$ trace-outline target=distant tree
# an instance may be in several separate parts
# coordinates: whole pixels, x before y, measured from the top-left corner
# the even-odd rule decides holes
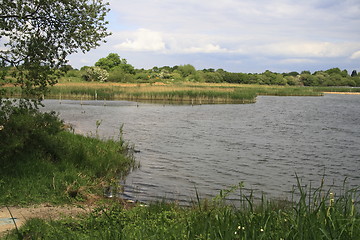
[[[110,53],[107,57],[104,58],[100,58],[95,64],[95,66],[100,67],[108,71],[109,71],[115,67],[119,66],[121,64],[127,64],[127,63],[126,59],[121,59],[119,55],[116,53]]]
[[[357,71],[355,70],[353,70],[351,74],[351,77],[355,77],[358,76]]]
[[[48,85],[52,85],[56,83],[58,69],[67,63],[67,56],[78,51],[86,52],[93,48],[97,47],[109,33],[107,31],[105,17],[109,10],[106,3],[100,0],[1,0],[0,7],[0,38],[3,47],[0,50],[0,61],[1,65],[14,66],[17,70],[12,74],[15,79],[15,84],[23,88],[23,94],[40,97],[46,90]],[[0,99],[5,96],[0,94]]]
[[[187,77],[191,75],[195,75],[196,74],[196,70],[195,67],[189,64],[185,64],[187,65],[180,65],[177,69],[180,73],[182,76],[183,77]]]
[[[134,67],[130,64],[121,64],[117,66],[113,68],[112,68],[110,72],[112,72],[116,70],[121,69],[124,73],[131,74],[135,74],[136,72]]]
[[[160,69],[156,66],[155,65],[152,69],[153,72],[158,73],[160,72]]]
[[[282,76],[291,76],[295,77],[299,75],[299,73],[295,71],[291,72],[282,74],[284,75]]]
[[[318,80],[316,76],[306,73],[302,73],[301,75],[300,73],[300,79],[299,79],[301,83],[305,86],[318,86],[318,81],[316,80]]]
[[[64,72],[67,72],[74,69],[73,68],[72,66],[67,64],[68,65],[64,65],[60,67],[60,70]]]
[[[332,68],[325,71],[325,72],[331,75],[332,74],[341,74],[341,70],[338,68]]]

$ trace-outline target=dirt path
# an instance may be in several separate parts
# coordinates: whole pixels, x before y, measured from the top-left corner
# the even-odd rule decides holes
[[[27,220],[31,218],[56,219],[66,216],[72,216],[74,217],[80,214],[88,213],[91,211],[91,207],[64,206],[54,206],[43,204],[44,205],[39,205],[31,207],[22,208],[18,207],[9,207],[9,211],[6,207],[0,207],[0,237],[4,236],[9,230],[15,229],[15,225],[11,216],[12,215],[18,228]]]

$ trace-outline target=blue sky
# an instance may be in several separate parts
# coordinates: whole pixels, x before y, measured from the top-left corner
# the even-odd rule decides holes
[[[192,64],[198,69],[208,68],[221,69],[233,72],[263,72],[268,69],[275,72],[284,72],[308,70],[312,71],[321,70],[337,67],[351,71],[360,69],[360,0],[304,0],[300,1],[290,0],[177,0],[110,0],[109,29],[113,34],[106,39],[107,43],[85,54],[77,54],[70,56],[70,64],[78,68],[85,65],[92,66],[99,58],[104,57],[113,52],[117,53],[135,67],[148,69],[154,67]]]

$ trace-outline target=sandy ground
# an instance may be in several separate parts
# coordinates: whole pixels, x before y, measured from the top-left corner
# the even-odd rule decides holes
[[[89,213],[92,209],[89,207],[65,206],[54,206],[43,204],[44,205],[39,205],[31,207],[22,208],[18,207],[9,207],[9,211],[6,207],[0,207],[0,237],[4,236],[9,230],[15,229],[15,225],[12,219],[11,214],[15,220],[17,227],[19,227],[27,220],[31,218],[56,219],[66,216],[70,216],[74,217],[80,214]]]

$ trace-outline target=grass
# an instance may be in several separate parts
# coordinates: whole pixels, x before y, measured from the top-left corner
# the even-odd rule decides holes
[[[32,147],[29,151],[23,150],[12,157],[1,159],[2,163],[0,170],[0,206],[11,205],[26,205],[40,203],[52,203],[57,204],[70,203],[76,201],[84,201],[93,194],[102,195],[104,187],[116,183],[121,176],[125,176],[135,165],[135,161],[124,142],[119,140],[102,140],[92,137],[83,136],[71,133],[66,131],[62,131],[54,136],[53,142],[57,144],[45,152]]]
[[[109,83],[87,82],[61,82],[50,88],[50,90],[45,96],[45,98],[59,99],[108,100],[150,101],[155,102],[159,101],[171,103],[200,104],[233,103],[254,103],[258,95],[285,96],[323,96],[324,92],[360,92],[360,88],[342,87],[315,87],[287,86],[248,84],[210,83],[197,83],[187,82],[164,84],[166,83]],[[21,96],[20,89],[9,87],[9,96],[14,97]]]
[[[32,219],[20,228],[19,235],[15,233],[8,235],[5,239],[18,239],[19,236],[28,239],[232,239],[337,239],[356,240],[360,238],[360,218],[358,206],[359,192],[355,189],[349,190],[338,196],[334,196],[330,190],[326,190],[321,186],[315,189],[303,187],[298,179],[297,193],[299,197],[297,201],[285,203],[269,201],[264,198],[259,202],[255,202],[251,196],[242,196],[240,207],[236,208],[222,203],[226,194],[221,194],[212,200],[199,202],[191,207],[181,207],[174,203],[157,202],[146,206],[140,204],[130,209],[125,209],[120,205],[116,204],[99,207],[89,215],[77,219],[67,218],[56,221],[47,221],[39,219]]]
[[[360,93],[360,88],[358,87],[354,88],[356,87],[315,87],[313,88],[317,91],[326,92],[345,92],[356,93]]]
[[[195,104],[210,103],[254,103],[256,100],[256,96],[261,95],[290,96],[322,96],[323,93],[307,87],[277,86],[257,85],[223,84],[196,83],[158,84],[136,84],[102,83],[61,83],[52,88],[50,94],[46,97],[53,98],[97,99],[115,100],[150,101],[159,101],[178,102]]]
[[[169,84],[161,83],[140,83],[136,84],[132,83],[108,83],[86,82],[70,82],[66,83],[62,82],[51,88],[49,93],[44,97],[56,99],[79,99],[120,100],[143,101],[165,101],[173,103],[187,103],[191,104],[214,103],[255,103],[257,95],[292,96],[322,96],[324,91],[332,91],[332,88],[323,88],[284,86],[262,85],[237,84],[219,83],[196,83],[186,82]],[[10,92],[12,92],[12,96],[17,96],[21,93],[13,87]]]
[[[189,103],[197,104],[202,103],[250,103],[255,102],[256,94],[254,90],[248,90],[244,91],[240,88],[228,87],[220,87],[201,85],[195,85],[195,86],[179,84],[164,85],[142,84],[118,84],[110,83],[100,84],[89,83],[87,84],[61,84],[54,87],[48,95],[49,98],[59,98],[92,99],[121,100],[146,101],[163,101]]]

